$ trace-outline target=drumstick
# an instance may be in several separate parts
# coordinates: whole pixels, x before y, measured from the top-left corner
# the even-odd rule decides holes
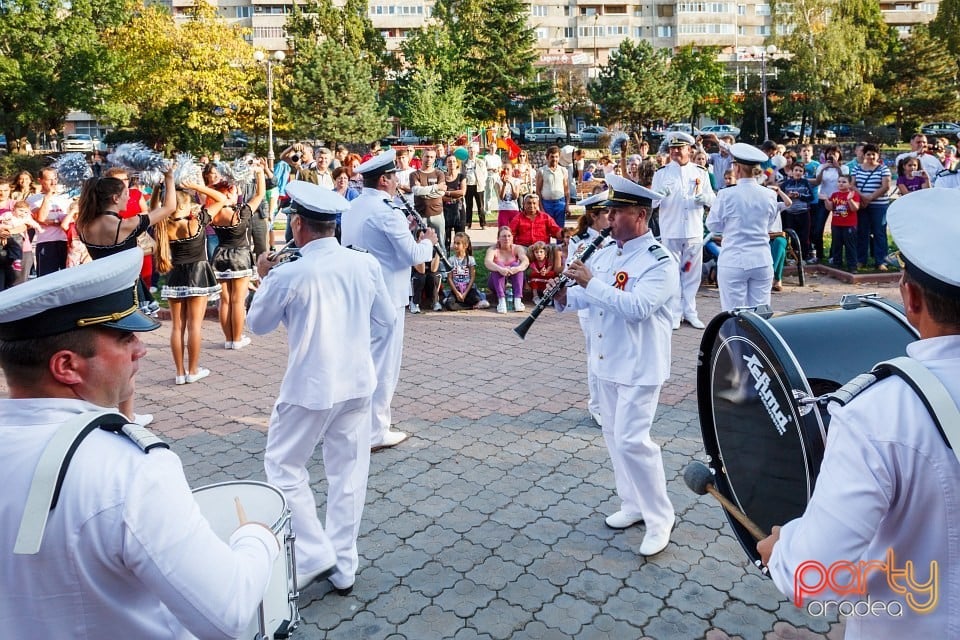
[[[234,500],[235,502],[235,506],[240,526],[248,523],[244,508],[238,496],[235,496]]]
[[[708,493],[714,497],[728,513],[732,516],[758,541],[766,538],[768,534],[764,533],[744,512],[717,490],[713,482],[713,475],[709,468],[699,462],[692,462],[684,469],[684,481],[691,490],[699,495],[703,495]]]

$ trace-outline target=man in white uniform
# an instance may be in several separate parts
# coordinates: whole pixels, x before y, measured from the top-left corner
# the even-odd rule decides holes
[[[250,522],[239,525],[227,543],[218,538],[200,511],[187,484],[179,458],[144,429],[126,427],[131,437],[113,431],[124,427],[122,419],[87,433],[68,460],[54,509],[48,497],[34,510],[25,508],[41,455],[73,421],[78,428],[89,424],[97,412],[113,411],[133,393],[136,372],[146,351],[136,332],[156,329],[159,325],[138,311],[135,288],[142,262],[142,251],[136,248],[80,266],[54,273],[0,293],[0,361],[9,389],[9,399],[0,400],[0,485],[0,549],[0,624],[6,637],[91,639],[114,638],[160,639],[235,638],[248,626],[266,589],[280,547],[277,538],[265,525]]]
[[[599,251],[585,264],[578,260],[570,264],[565,273],[580,286],[562,289],[555,299],[561,309],[579,310],[585,308],[589,311],[588,327],[595,333],[589,367],[597,376],[603,435],[610,453],[621,509],[606,519],[607,526],[618,530],[645,521],[646,533],[639,550],[643,556],[658,554],[668,545],[675,520],[674,510],[666,492],[665,475],[659,446],[651,440],[650,433],[662,383],[669,377],[671,358],[671,329],[673,321],[669,303],[678,285],[677,267],[668,251],[657,244],[648,227],[648,218],[652,200],[663,197],[620,176],[610,175],[605,179],[612,190],[606,203],[612,237],[616,242]]]
[[[671,162],[655,173],[651,187],[654,192],[665,194],[660,202],[659,219],[662,243],[680,266],[679,287],[672,304],[674,329],[679,329],[682,318],[695,328],[703,329],[705,325],[699,318],[696,306],[696,295],[701,282],[702,269],[703,208],[711,206],[715,197],[707,170],[691,162],[691,147],[695,142],[694,137],[682,132],[674,132],[668,140]]]
[[[723,238],[717,269],[717,275],[722,311],[729,311],[737,307],[754,307],[764,303],[769,305],[773,280],[772,258],[769,241],[769,231],[779,216],[776,192],[759,184],[754,176],[754,169],[768,159],[763,151],[744,143],[736,143],[730,147],[737,178],[737,185],[720,191],[709,213],[706,224],[711,233],[722,234]]]
[[[350,212],[342,218],[342,242],[344,246],[360,248],[370,252],[380,264],[397,313],[392,326],[384,331],[375,331],[374,350],[373,354],[377,372],[377,387],[372,400],[372,428],[370,440],[371,448],[375,450],[396,445],[406,439],[406,433],[391,430],[391,405],[394,392],[399,379],[404,333],[404,310],[410,295],[410,270],[413,265],[431,261],[437,233],[430,227],[419,242],[414,239],[410,231],[416,226],[391,204],[397,189],[395,153],[392,149],[369,160],[358,168],[364,179],[364,188],[361,196],[353,201]]]
[[[293,202],[291,225],[301,258],[279,265],[265,253],[258,261],[258,270],[263,281],[254,298],[246,321],[252,332],[261,335],[274,330],[282,321],[286,327],[289,347],[287,370],[270,421],[264,464],[268,481],[282,490],[290,506],[294,533],[299,587],[326,576],[338,591],[347,594],[354,584],[358,563],[357,541],[369,472],[370,400],[377,383],[371,348],[371,333],[375,325],[381,331],[393,325],[396,316],[377,260],[368,254],[343,247],[334,238],[336,214],[347,210],[350,204],[337,193],[306,182],[290,182],[286,189]],[[321,439],[325,472],[328,484],[325,526],[320,524],[306,466]]]
[[[868,597],[877,613],[846,616],[846,638],[960,638],[960,465],[956,441],[951,449],[915,392],[894,374],[867,388],[842,408],[831,404],[832,418],[820,473],[811,499],[802,517],[774,529],[757,547],[778,589],[808,607],[811,601],[847,601],[847,607],[863,612]],[[922,339],[908,346],[907,354],[927,368],[946,387],[948,404],[960,402],[960,265],[956,257],[956,238],[960,236],[960,211],[954,190],[933,188],[906,194],[889,207],[887,221],[905,264],[899,287],[908,321],[919,330]],[[836,592],[863,574],[863,589],[842,596]],[[820,590],[815,585],[826,574],[812,562],[836,571]],[[809,587],[796,594],[795,579]],[[946,432],[955,431],[957,424],[943,424]]]

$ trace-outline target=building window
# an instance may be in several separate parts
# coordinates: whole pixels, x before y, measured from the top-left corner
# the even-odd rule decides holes
[[[796,25],[790,24],[778,24],[776,28],[777,35],[782,36],[786,36],[792,34]]]
[[[578,31],[578,35],[583,38],[596,37],[594,36],[601,37],[604,35],[604,26],[580,26]]]
[[[678,33],[683,35],[702,34],[733,34],[733,24],[682,24],[678,26]]]
[[[542,5],[531,5],[531,15],[534,17],[547,17],[547,7]]]
[[[920,3],[920,11],[931,14],[936,14],[938,9],[938,3]]]
[[[900,37],[906,37],[910,35],[911,31],[911,25],[897,25],[896,28],[897,32]]]
[[[642,27],[633,27],[633,36],[631,36],[635,39],[639,39],[642,38]]]
[[[593,16],[598,14],[597,7],[589,7],[581,6],[579,15],[584,16]]]
[[[627,9],[626,5],[609,5],[605,7],[604,14],[607,15],[627,15]]]
[[[678,5],[678,13],[731,13],[731,4],[722,2],[680,2]]]
[[[769,4],[757,4],[755,7],[755,15],[762,16],[771,16],[771,9]]]
[[[606,26],[606,36],[628,36],[628,26],[618,25],[616,26]]]
[[[576,37],[576,28],[572,27],[565,27],[564,30],[564,38],[572,38]]]
[[[254,27],[253,34],[255,39],[274,39],[281,38],[285,39],[287,36],[285,29],[282,27]]]
[[[547,40],[549,36],[547,28],[536,28],[535,33],[537,40]]]
[[[658,25],[657,28],[656,36],[662,38],[667,38],[672,37],[673,33],[673,27],[670,25]]]
[[[738,25],[737,30],[737,34],[740,36],[746,36],[746,27],[742,25]]]
[[[251,18],[251,6],[235,6],[235,18]]]
[[[771,30],[769,25],[755,26],[755,35],[762,36],[766,37],[771,35]]]
[[[740,16],[745,16],[746,14],[746,5],[744,4],[738,4],[737,7],[737,14]]]

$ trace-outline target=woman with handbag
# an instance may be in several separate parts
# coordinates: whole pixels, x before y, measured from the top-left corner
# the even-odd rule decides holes
[[[451,240],[455,233],[465,232],[466,225],[464,196],[466,192],[466,178],[461,169],[460,161],[452,154],[447,157],[445,162],[446,168],[444,175],[446,190],[442,198],[445,224],[445,239]],[[449,247],[444,248],[449,252]]]

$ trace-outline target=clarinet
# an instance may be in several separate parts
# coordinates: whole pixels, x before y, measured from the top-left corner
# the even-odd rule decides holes
[[[428,225],[421,215],[411,206],[409,202],[404,196],[402,192],[397,191],[397,196],[402,203],[405,214],[414,218],[418,232],[426,232]],[[433,246],[434,253],[439,257],[445,271],[452,271],[453,266],[441,248],[436,243]],[[394,208],[397,208],[392,201],[386,199],[384,200]]]
[[[565,274],[561,274],[556,280],[553,286],[545,291],[540,301],[531,311],[527,318],[513,330],[521,339],[525,339],[526,334],[535,321],[545,308],[551,303],[553,299],[562,288],[566,287],[570,280]],[[584,262],[591,257],[593,253],[601,247],[613,229],[609,227],[600,232],[599,236],[590,243],[579,257],[580,262]]]

